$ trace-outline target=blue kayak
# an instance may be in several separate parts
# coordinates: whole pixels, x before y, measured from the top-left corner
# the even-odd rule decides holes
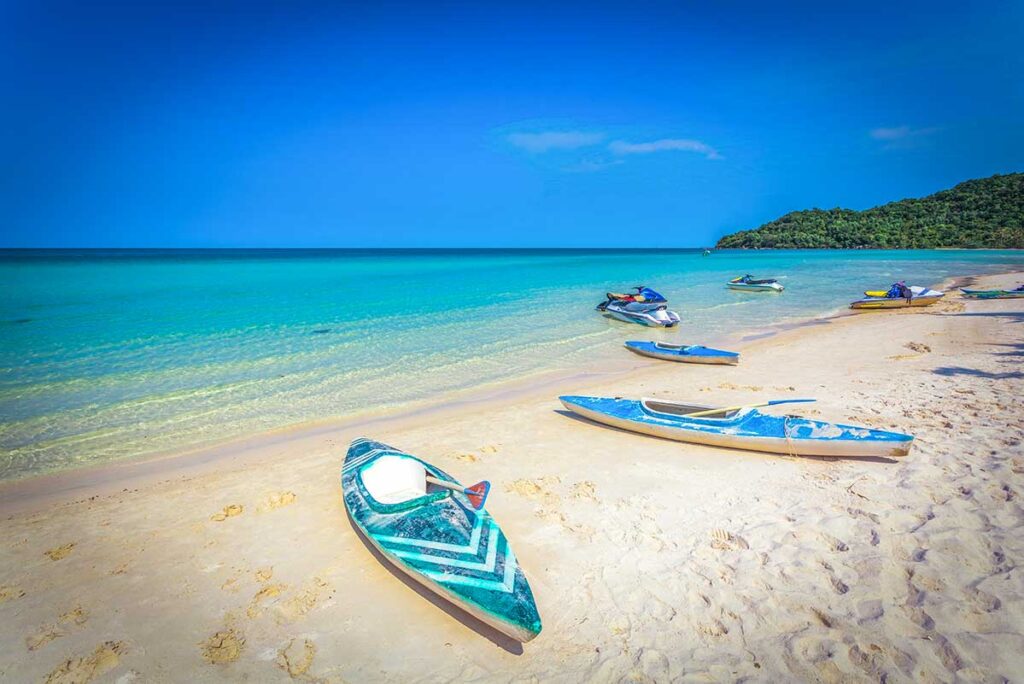
[[[624,347],[638,354],[660,359],[679,362],[706,364],[737,364],[739,360],[739,353],[705,347],[701,345],[677,345],[651,341],[626,341]]]
[[[745,408],[705,417],[690,418],[686,415],[708,410],[713,407],[648,399],[636,400],[579,396],[563,396],[559,399],[569,411],[594,421],[626,430],[669,439],[721,447],[799,455],[854,457],[893,457],[906,456],[914,438],[905,434],[817,421],[795,416],[777,416],[763,413],[754,408]]]
[[[389,562],[412,579],[508,636],[525,643],[541,632],[541,620],[530,587],[502,530],[486,510],[475,511],[463,493],[427,484],[427,476],[456,484],[455,480],[433,465],[381,443],[367,439],[357,439],[350,445],[342,471],[342,486],[345,505],[352,520],[366,538]]]

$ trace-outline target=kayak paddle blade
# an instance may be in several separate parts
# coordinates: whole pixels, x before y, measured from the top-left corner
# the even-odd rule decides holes
[[[491,486],[489,482],[485,480],[466,488],[463,492],[475,510],[482,510],[489,493]]]
[[[811,398],[809,399],[791,399],[773,400],[768,402],[765,406],[771,406],[780,404],[793,403],[802,403],[815,402],[816,399]]]

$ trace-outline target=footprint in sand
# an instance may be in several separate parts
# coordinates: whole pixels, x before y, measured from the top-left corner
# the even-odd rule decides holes
[[[69,543],[44,552],[44,555],[48,556],[53,561],[58,561],[70,555],[74,549],[76,545],[75,543]]]
[[[494,445],[487,445],[480,447],[479,452],[486,454],[490,453],[492,454],[498,452],[498,446]]]
[[[594,528],[588,525],[570,523],[567,519],[564,514],[558,511],[551,511],[543,509],[537,509],[534,514],[540,519],[560,525],[565,530],[572,534],[582,537],[587,541],[591,540],[596,531]]]
[[[211,516],[212,521],[220,522],[225,520],[230,517],[234,517],[243,514],[243,506],[239,504],[232,504],[227,506],[226,506],[220,511]]]
[[[910,342],[904,345],[904,347],[912,351],[919,353],[931,353],[931,348],[927,345],[922,343],[914,342]]]
[[[258,583],[263,584],[269,581],[273,576],[273,566],[265,568],[257,569],[255,572],[255,578]]]
[[[547,505],[558,504],[559,496],[548,488],[557,487],[562,482],[558,476],[546,476],[535,479],[519,479],[507,484],[504,488],[506,492],[517,494],[526,498],[538,499]]]
[[[244,635],[234,629],[229,629],[217,632],[200,644],[203,657],[209,664],[224,664],[232,662],[238,659],[245,645]]]
[[[828,576],[829,582],[836,594],[842,595],[847,593],[849,591],[849,587],[835,575],[830,573]]]
[[[763,386],[743,385],[737,385],[730,382],[726,382],[718,385],[718,389],[733,390],[744,390],[754,392],[759,392],[763,390]]]
[[[820,559],[818,563],[825,572],[828,579],[828,583],[835,592],[841,595],[847,593],[850,589],[847,584],[838,578],[835,571],[831,565]]]
[[[819,533],[819,538],[828,548],[831,552],[845,552],[849,550],[848,544],[835,537],[826,533]]]
[[[830,629],[834,626],[834,622],[832,618],[821,610],[811,607],[810,611],[818,623],[823,626]]]
[[[48,643],[64,635],[64,633],[55,625],[45,625],[39,630],[25,639],[26,646],[29,651],[34,651],[44,646]]]
[[[287,645],[279,650],[276,663],[283,670],[292,678],[298,678],[306,675],[311,666],[316,654],[316,645],[308,639],[292,639]]]
[[[699,633],[709,637],[715,638],[727,635],[729,631],[727,627],[720,621],[716,619],[709,623],[702,623],[698,624],[697,629]]]
[[[884,614],[884,609],[882,601],[877,599],[865,600],[858,603],[856,609],[858,620],[862,622],[872,621],[881,618]]]
[[[571,496],[576,499],[589,499],[594,501],[598,501],[596,494],[596,485],[591,481],[582,481],[574,484],[571,491]]]
[[[35,651],[55,639],[65,636],[66,628],[84,625],[87,621],[88,615],[81,607],[77,607],[59,616],[56,624],[43,625],[36,633],[26,637],[26,645],[29,651]]]
[[[297,497],[293,492],[289,491],[271,493],[264,502],[257,507],[257,512],[265,512],[278,509],[294,502]]]
[[[849,507],[845,510],[852,516],[866,519],[876,524],[880,522],[879,516],[873,513],[868,512],[858,508]]]
[[[21,598],[25,596],[25,592],[18,587],[9,585],[2,585],[0,588],[0,605],[10,600],[13,600]]]
[[[275,584],[265,586],[255,593],[250,602],[247,612],[248,618],[257,618],[262,612],[264,603],[280,595],[287,589],[287,585],[283,584]]]
[[[68,659],[49,674],[45,680],[45,684],[85,684],[109,671],[118,665],[121,656],[126,652],[126,648],[122,642],[108,641],[97,647],[91,655]]]
[[[284,624],[294,622],[307,614],[315,608],[319,601],[323,590],[328,587],[328,583],[319,577],[314,577],[303,591],[287,599],[278,602],[274,607],[274,619],[279,624]]]
[[[744,550],[749,549],[749,545],[746,540],[739,536],[720,528],[717,528],[711,531],[711,547],[717,550],[729,551],[736,550]]]
[[[463,453],[454,453],[453,455],[455,459],[464,462],[468,463],[472,463],[477,462],[478,458],[474,454],[468,453]]]

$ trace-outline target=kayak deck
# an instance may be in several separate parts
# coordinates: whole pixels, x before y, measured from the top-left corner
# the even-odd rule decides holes
[[[474,511],[463,494],[442,488],[404,501],[380,501],[372,495],[363,477],[377,460],[387,456],[410,459],[421,466],[428,475],[443,481],[455,483],[453,478],[431,464],[372,440],[359,438],[350,445],[342,471],[342,486],[345,505],[352,520],[366,538],[394,566],[412,579],[510,637],[526,643],[541,631],[541,621],[530,587],[502,530],[486,511]]]
[[[568,410],[597,422],[631,431],[672,440],[739,449],[798,455],[857,457],[900,457],[908,453],[913,437],[905,434],[811,420],[796,416],[776,416],[762,413],[750,407],[714,416],[692,417],[688,415],[711,407],[652,399],[637,400],[576,396],[564,396],[559,399]]]

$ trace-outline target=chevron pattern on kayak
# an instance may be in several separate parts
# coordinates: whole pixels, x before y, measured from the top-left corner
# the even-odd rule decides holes
[[[414,567],[424,575],[436,581],[452,585],[463,585],[485,590],[509,593],[514,591],[517,562],[514,554],[500,530],[487,514],[478,516],[468,543],[460,546],[420,539],[371,534],[375,541],[387,552],[400,558],[407,564]]]

